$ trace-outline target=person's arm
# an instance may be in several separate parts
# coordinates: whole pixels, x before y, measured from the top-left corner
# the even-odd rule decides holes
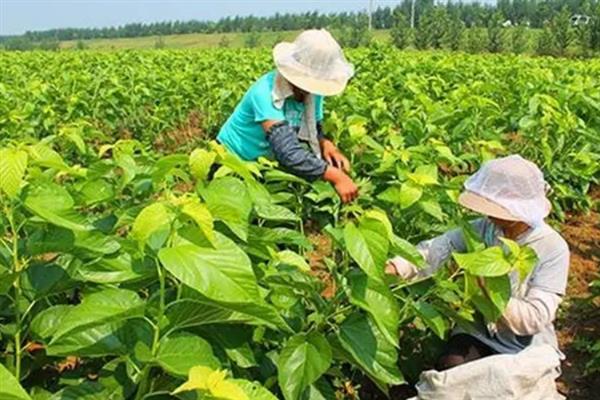
[[[333,184],[343,202],[351,202],[358,194],[358,189],[351,179],[340,169],[328,165],[325,161],[320,159],[301,145],[293,128],[285,122],[279,121],[266,121],[262,124],[265,131],[273,153],[278,162],[287,170],[296,175],[311,181],[321,178]]]
[[[402,257],[396,257],[388,261],[386,268],[386,272],[391,274],[398,275],[406,280],[410,280],[414,278],[424,278],[432,275],[450,258],[452,253],[456,251],[461,252],[465,252],[465,245],[462,231],[459,227],[433,239],[421,242],[417,246],[417,250],[421,253],[426,264],[426,268],[420,269]]]
[[[350,170],[350,163],[348,159],[343,155],[331,140],[327,139],[324,133],[322,123],[320,120],[317,124],[317,136],[319,140],[320,145],[323,157],[327,162],[331,166],[342,169],[347,172],[351,171]]]
[[[531,288],[523,299],[511,298],[505,310],[501,321],[514,333],[521,336],[537,334],[546,326],[554,321],[558,307],[561,301],[561,296],[541,289]]]

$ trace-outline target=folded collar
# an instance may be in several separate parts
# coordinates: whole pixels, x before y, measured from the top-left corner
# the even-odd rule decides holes
[[[293,91],[292,87],[286,79],[282,75],[277,72],[275,78],[273,89],[271,94],[272,98],[273,104],[277,109],[282,109],[287,98],[293,96]]]

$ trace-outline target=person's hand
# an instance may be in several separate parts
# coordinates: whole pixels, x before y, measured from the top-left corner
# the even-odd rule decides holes
[[[353,182],[351,178],[347,175],[340,169],[333,167],[328,167],[324,175],[324,179],[332,183],[339,196],[343,203],[348,203],[354,200],[358,195],[358,189],[357,185]]]
[[[341,169],[346,172],[350,172],[350,162],[339,150],[331,141],[325,139],[321,141],[321,145],[323,158],[327,161],[328,164],[334,167]]]
[[[402,257],[398,256],[390,260],[388,260],[385,269],[385,273],[392,275],[396,275],[400,277],[405,280],[409,280],[413,278],[417,275],[417,270],[415,266],[407,260]]]

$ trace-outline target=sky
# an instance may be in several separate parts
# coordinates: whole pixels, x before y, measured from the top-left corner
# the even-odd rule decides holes
[[[244,0],[73,0],[0,0],[0,35],[11,35],[23,33],[27,31],[71,27],[77,28],[114,26],[137,22],[150,22],[174,20],[215,20],[225,16],[245,15],[268,16],[278,12],[283,13],[288,12],[293,13],[317,10],[321,12],[357,11],[367,9],[368,0],[260,0],[256,1]],[[401,0],[374,0],[375,6],[393,6],[401,2]]]

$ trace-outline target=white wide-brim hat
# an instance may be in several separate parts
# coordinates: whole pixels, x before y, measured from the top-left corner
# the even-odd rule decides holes
[[[458,200],[460,204],[469,209],[488,216],[509,221],[522,221],[533,227],[539,227],[551,211],[551,204],[546,196],[549,186],[545,181],[543,174],[535,164],[516,154],[506,157],[488,161],[473,175],[464,183],[465,191],[460,195]]]
[[[292,42],[282,42],[276,45],[273,50],[273,56],[275,64],[280,74],[293,85],[310,93],[325,96],[332,96],[341,93],[345,88],[354,71],[352,64],[348,63],[341,48],[328,31],[322,30],[308,30],[303,32]]]

